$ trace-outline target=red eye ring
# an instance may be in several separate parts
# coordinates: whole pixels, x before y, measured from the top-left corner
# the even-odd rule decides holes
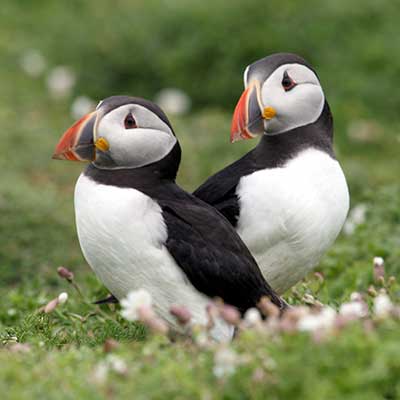
[[[295,87],[297,85],[295,81],[290,77],[286,71],[285,70],[281,84],[285,91],[289,91]]]
[[[126,129],[132,129],[137,128],[136,120],[135,119],[132,114],[133,113],[129,113],[126,117],[124,121],[125,130]]]

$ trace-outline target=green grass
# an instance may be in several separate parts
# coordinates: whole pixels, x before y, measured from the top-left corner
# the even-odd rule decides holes
[[[214,7],[174,3],[167,12],[156,4],[117,2],[121,9],[115,10],[101,1],[82,6],[43,1],[22,3],[6,1],[0,12],[0,171],[0,390],[4,399],[38,398],[43,399],[96,399],[100,398],[173,399],[393,399],[400,398],[399,321],[387,320],[367,334],[358,322],[319,344],[306,334],[284,334],[272,339],[248,331],[231,345],[244,358],[233,376],[220,380],[213,375],[214,349],[202,349],[183,341],[170,343],[164,338],[148,335],[143,327],[122,321],[116,309],[103,306],[101,314],[90,302],[104,295],[106,291],[93,275],[81,254],[75,231],[73,208],[73,188],[81,166],[51,160],[52,151],[60,135],[73,122],[69,114],[71,98],[55,101],[47,94],[44,78],[33,79],[23,74],[18,65],[19,56],[28,48],[39,48],[51,66],[63,63],[74,66],[78,74],[78,85],[73,94],[88,93],[99,98],[120,91],[151,96],[168,83],[182,87],[193,97],[196,108],[191,115],[171,119],[184,150],[178,182],[191,191],[208,176],[248,151],[255,143],[229,144],[230,108],[241,90],[241,72],[246,62],[272,51],[286,49],[303,53],[316,63],[335,117],[337,153],[349,183],[352,205],[367,204],[366,220],[349,237],[342,234],[318,267],[325,277],[322,288],[311,275],[285,296],[290,302],[299,303],[298,294],[313,293],[320,301],[336,307],[356,291],[364,292],[373,283],[372,260],[375,255],[385,257],[387,275],[400,276],[400,211],[398,94],[397,90],[399,57],[395,50],[398,14],[395,2],[341,1],[310,13],[318,3],[268,3],[268,16],[253,14],[260,4],[251,0],[244,13],[239,2],[233,2],[230,10],[224,9],[225,2],[212,2]],[[111,371],[104,383],[96,379],[96,372],[107,359],[102,347],[106,338],[115,338],[120,344],[115,353],[127,363],[126,375]],[[85,302],[55,271],[60,264],[72,269],[85,297]],[[37,310],[62,291],[68,291],[70,300],[47,316]],[[239,26],[241,13],[249,25],[252,15],[259,21],[229,41],[232,26]],[[365,137],[360,139],[348,134],[350,127],[360,121],[370,127]],[[15,340],[30,346],[28,353],[10,351]],[[171,25],[174,29],[168,34],[177,38],[169,53],[163,40],[172,41],[166,33]],[[398,283],[391,290],[392,300],[399,302],[400,290]],[[103,28],[101,17],[108,12],[111,23]],[[152,21],[160,22],[153,37],[149,32]],[[211,61],[209,68],[199,61],[205,53]],[[204,80],[204,87],[191,83]],[[192,24],[203,28],[191,30]]]

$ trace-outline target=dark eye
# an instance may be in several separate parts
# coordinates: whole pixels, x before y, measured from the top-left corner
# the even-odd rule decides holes
[[[124,123],[125,129],[132,129],[137,128],[136,120],[134,118],[130,112],[126,117]]]
[[[281,83],[285,91],[289,91],[290,90],[296,86],[296,84],[293,79],[289,76],[287,72],[285,70],[282,81]]]

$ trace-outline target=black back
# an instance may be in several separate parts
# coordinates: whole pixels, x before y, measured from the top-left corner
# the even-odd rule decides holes
[[[102,184],[136,189],[149,196],[160,205],[168,233],[168,238],[165,245],[192,285],[201,292],[212,298],[219,297],[229,304],[236,306],[242,313],[251,307],[255,307],[261,296],[267,296],[277,305],[282,308],[286,305],[274,292],[263,277],[254,259],[247,248],[228,221],[215,209],[183,190],[174,183],[175,172],[167,165],[178,165],[174,159],[174,154],[181,154],[178,143],[168,157],[158,162],[143,168],[119,170],[101,170],[90,164],[84,174],[97,182]]]

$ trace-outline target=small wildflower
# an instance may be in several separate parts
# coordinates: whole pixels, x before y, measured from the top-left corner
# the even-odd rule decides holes
[[[356,318],[363,318],[367,316],[368,314],[368,308],[367,306],[364,302],[360,301],[352,301],[350,302],[341,304],[339,311],[339,314],[345,317]]]
[[[368,295],[370,295],[372,297],[376,297],[378,293],[373,285],[370,285],[367,291]]]
[[[376,282],[382,283],[382,279],[384,283],[385,271],[384,262],[383,258],[379,257],[374,257],[373,261],[373,265],[374,271],[373,269],[375,283]]]
[[[152,299],[150,293],[144,289],[140,289],[138,290],[129,292],[126,298],[122,299],[120,303],[122,308],[121,314],[123,318],[129,321],[135,321],[139,319],[138,311],[140,307],[152,307]]]
[[[206,307],[206,311],[208,319],[206,328],[209,330],[210,330],[214,327],[215,323],[215,321],[218,317],[219,312],[218,310],[218,306],[214,303],[209,303]]]
[[[366,218],[367,206],[364,204],[360,203],[351,209],[348,216],[343,229],[344,233],[348,235],[352,235],[354,232],[357,226],[362,224],[364,223]]]
[[[69,281],[72,281],[74,278],[74,273],[65,267],[61,266],[57,268],[57,272],[60,277],[65,279]]]
[[[156,96],[155,102],[164,110],[169,114],[182,115],[187,113],[190,109],[191,105],[191,101],[188,95],[179,89],[173,88],[167,88],[160,91]]]
[[[324,305],[316,299],[315,298],[313,295],[306,293],[302,298],[302,302],[303,300],[306,304],[311,305],[318,306],[322,307]]]
[[[103,361],[97,364],[96,364],[90,376],[89,380],[93,383],[98,385],[102,385],[106,383],[108,375],[109,369],[109,365],[105,362]]]
[[[184,325],[188,324],[190,322],[191,318],[191,314],[189,310],[185,307],[183,306],[174,305],[170,307],[170,314],[174,316],[177,320],[179,324]]]
[[[65,292],[63,292],[59,294],[58,299],[58,304],[62,304],[66,303],[66,302],[68,299],[68,294]]]
[[[389,287],[393,285],[393,283],[394,285],[396,281],[396,277],[392,276],[390,276],[388,280],[388,283]]]
[[[44,313],[48,314],[55,310],[55,309],[59,303],[58,301],[58,297],[57,297],[48,302],[44,308],[43,309]]]
[[[71,106],[71,115],[74,119],[78,119],[82,117],[91,111],[95,109],[96,104],[93,100],[86,96],[78,96],[73,102]]]
[[[235,307],[228,305],[223,305],[220,310],[220,315],[223,320],[229,324],[235,326],[239,324],[240,320],[240,314],[236,307]]]
[[[20,65],[24,72],[28,75],[35,78],[39,77],[44,71],[46,67],[46,62],[43,56],[38,50],[34,49],[30,49],[25,51],[20,60]]]
[[[260,300],[258,304],[259,309],[260,309],[264,316],[269,317],[277,317],[280,315],[280,311],[278,307],[274,304],[271,301],[268,297],[264,296],[260,299]]]
[[[235,351],[227,347],[223,347],[218,349],[214,355],[214,366],[213,371],[214,375],[218,378],[223,378],[234,374],[236,370],[236,367],[238,363],[238,357]]]
[[[325,306],[318,312],[314,314],[310,314],[305,316],[298,321],[298,330],[302,331],[306,331],[313,332],[319,330],[328,330],[333,327],[336,316],[336,311],[330,307]]]
[[[352,292],[350,296],[350,297],[351,302],[355,302],[359,301],[357,302],[363,301],[363,298],[361,293],[357,292]]]
[[[127,365],[123,359],[115,355],[111,354],[107,356],[106,360],[111,370],[115,372],[120,375],[126,375],[128,371],[128,369]]]
[[[138,320],[139,320],[145,325],[154,333],[156,333],[164,335],[168,333],[168,327],[164,321],[157,317],[153,310],[150,306],[143,305],[138,307],[137,312],[138,316]]]
[[[279,322],[280,329],[285,332],[292,332],[297,327],[298,321],[307,316],[310,315],[310,308],[306,306],[295,306],[285,311],[285,312]]]
[[[68,67],[64,66],[59,66],[51,70],[46,81],[48,89],[51,95],[55,98],[62,98],[67,97],[70,93],[72,89],[75,84],[76,79],[75,75],[72,70]]]
[[[250,326],[254,326],[259,324],[262,320],[260,313],[256,308],[251,308],[247,310],[244,315],[244,321]]]
[[[374,299],[373,308],[375,316],[379,318],[385,318],[389,316],[393,308],[393,305],[388,295],[384,293],[379,293]]]
[[[109,353],[116,349],[118,347],[118,343],[116,340],[109,338],[104,342],[103,349],[103,350],[105,353]]]

